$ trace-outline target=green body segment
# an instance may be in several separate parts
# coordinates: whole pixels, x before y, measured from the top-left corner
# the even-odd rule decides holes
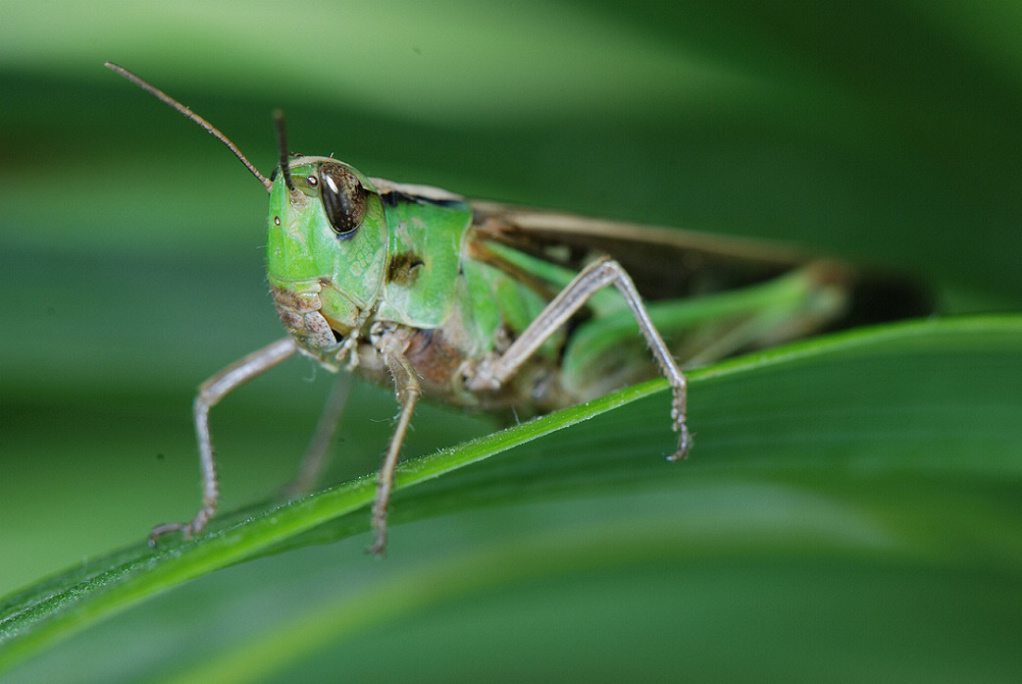
[[[385,215],[389,233],[387,274],[377,317],[417,328],[427,329],[440,327],[448,320],[458,302],[457,291],[463,251],[471,223],[472,213],[467,203],[461,201],[442,204],[418,201],[409,196],[392,192],[386,194]]]
[[[712,293],[689,299],[669,299],[650,302],[646,306],[652,322],[665,338],[683,368],[700,366],[731,355],[750,345],[764,346],[795,337],[822,326],[846,309],[848,293],[845,282],[826,282],[832,272],[821,273],[821,268],[838,268],[833,264],[820,262],[745,288]],[[563,355],[560,368],[561,380],[566,392],[580,396],[596,395],[652,377],[647,351],[637,335],[634,316],[626,307],[589,319],[575,329]]]
[[[519,335],[538,315],[550,300],[506,271],[488,263],[464,256],[462,260],[462,281],[459,285],[458,314],[475,343],[474,351],[481,354],[502,350],[513,337]]]

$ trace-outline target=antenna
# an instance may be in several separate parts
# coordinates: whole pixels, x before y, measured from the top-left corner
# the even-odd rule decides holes
[[[176,100],[133,73],[122,67],[111,62],[106,62],[105,66],[138,86],[203,128],[226,146],[246,167],[261,183],[269,192],[272,188],[272,183],[255,168],[242,153],[225,135],[206,120]],[[286,170],[285,171],[286,177],[290,180]]]
[[[273,116],[276,124],[280,157],[280,167],[284,177],[286,185],[290,191],[294,192],[295,189],[291,179],[289,169],[287,140],[283,112],[279,109],[274,111]]]

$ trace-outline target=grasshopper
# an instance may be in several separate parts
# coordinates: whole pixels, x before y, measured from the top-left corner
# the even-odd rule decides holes
[[[271,177],[264,177],[225,135],[185,106],[120,66],[106,65],[207,130],[234,153],[269,192],[267,270],[272,299],[288,336],[231,364],[201,385],[193,407],[203,481],[203,503],[191,521],[156,526],[149,540],[177,530],[188,538],[200,532],[217,510],[219,491],[209,421],[210,409],[238,386],[300,353],[333,372],[346,368],[374,382],[392,383],[401,409],[381,467],[372,513],[373,553],[382,554],[387,540],[387,511],[402,445],[420,396],[485,411],[518,407],[541,412],[573,405],[661,373],[671,387],[670,425],[678,434],[678,447],[667,459],[682,460],[694,444],[686,422],[686,380],[681,368],[706,364],[737,352],[773,344],[820,330],[842,317],[848,309],[855,274],[845,263],[810,259],[793,248],[470,200],[444,190],[374,178],[332,157],[289,155],[281,115],[277,115],[280,161]]]

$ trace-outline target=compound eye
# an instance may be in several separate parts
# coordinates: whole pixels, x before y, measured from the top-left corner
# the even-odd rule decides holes
[[[324,163],[319,171],[321,197],[327,217],[338,237],[343,239],[353,236],[363,221],[366,213],[366,192],[359,179],[346,168],[338,164]]]

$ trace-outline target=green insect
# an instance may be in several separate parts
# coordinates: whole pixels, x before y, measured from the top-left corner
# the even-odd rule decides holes
[[[189,537],[201,531],[216,511],[219,495],[208,417],[210,409],[238,386],[299,353],[334,371],[347,368],[372,381],[393,384],[401,410],[380,472],[373,510],[374,554],[383,552],[387,538],[387,510],[402,445],[420,395],[481,411],[518,407],[539,412],[574,405],[660,373],[668,380],[672,394],[669,422],[680,438],[670,461],[684,458],[693,445],[686,421],[686,381],[681,368],[705,364],[737,352],[776,343],[819,330],[848,313],[855,274],[843,263],[810,260],[793,250],[751,242],[472,201],[439,189],[372,178],[331,157],[289,156],[279,115],[280,161],[274,175],[266,179],[221,132],[172,98],[118,65],[106,65],[205,128],[229,148],[269,192],[267,268],[274,303],[288,335],[229,366],[201,385],[193,408],[203,479],[203,505],[191,521],[155,527],[150,540],[176,530]]]

